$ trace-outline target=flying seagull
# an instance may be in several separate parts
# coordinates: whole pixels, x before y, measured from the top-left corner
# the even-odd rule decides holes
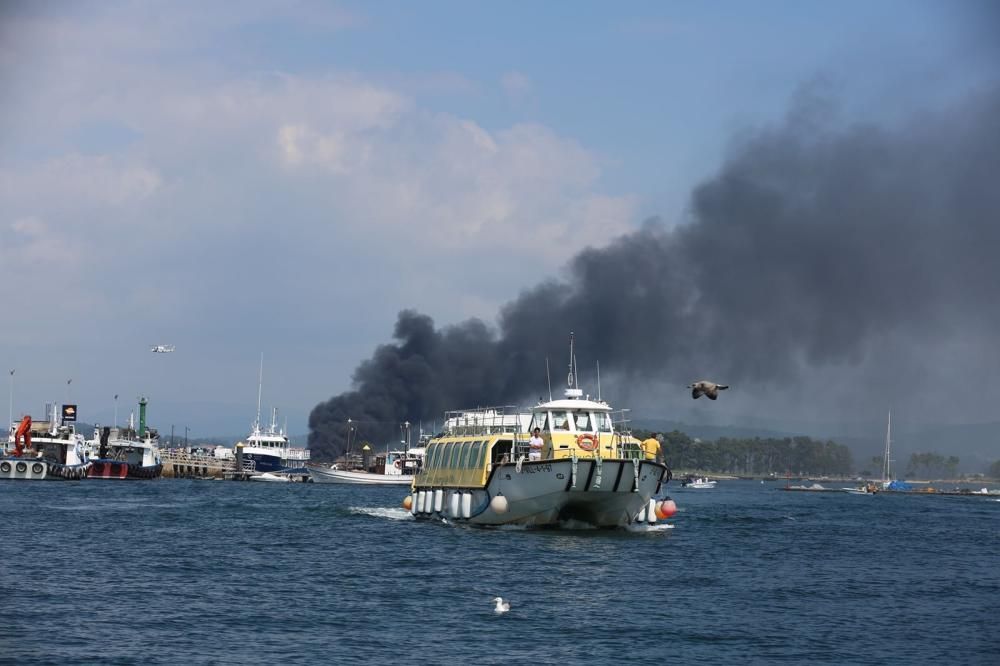
[[[687,387],[692,389],[692,398],[696,399],[703,395],[705,395],[712,400],[716,400],[718,396],[718,391],[728,389],[728,385],[717,384],[706,380],[702,380],[692,384]]]
[[[501,597],[496,597],[492,600],[497,604],[495,605],[494,612],[499,614],[508,612],[510,610],[510,606],[509,602],[505,602]]]

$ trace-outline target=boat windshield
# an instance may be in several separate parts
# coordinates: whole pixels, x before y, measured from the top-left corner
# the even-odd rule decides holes
[[[564,410],[552,411],[552,431],[570,431],[570,426],[569,417],[567,411]]]
[[[610,414],[601,412],[596,415],[598,426],[598,430],[601,432],[613,432],[613,422]]]

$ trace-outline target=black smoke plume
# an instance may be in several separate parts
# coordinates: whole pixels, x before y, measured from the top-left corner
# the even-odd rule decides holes
[[[354,373],[354,389],[315,407],[310,416],[310,445],[317,457],[332,457],[343,452],[347,418],[361,422],[359,433],[379,443],[396,436],[398,422],[440,419],[444,410],[505,403],[520,404],[545,393],[545,359],[551,360],[554,387],[566,372],[568,331],[575,331],[579,358],[596,359],[628,381],[670,381],[679,385],[705,377],[779,392],[824,369],[857,368],[860,396],[938,385],[946,347],[949,367],[1000,369],[993,339],[1000,323],[1000,97],[996,89],[944,111],[924,112],[892,128],[869,125],[835,126],[827,99],[803,93],[781,125],[751,133],[735,144],[721,171],[693,191],[689,219],[671,228],[655,220],[601,248],[587,248],[570,261],[565,279],[538,284],[502,308],[495,329],[476,319],[437,329],[429,317],[408,310],[399,314],[391,344],[381,346]]]

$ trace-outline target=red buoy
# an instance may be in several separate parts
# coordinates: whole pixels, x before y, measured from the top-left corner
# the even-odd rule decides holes
[[[671,499],[665,499],[660,505],[660,512],[663,514],[664,518],[669,518],[676,514],[677,508],[676,503]]]

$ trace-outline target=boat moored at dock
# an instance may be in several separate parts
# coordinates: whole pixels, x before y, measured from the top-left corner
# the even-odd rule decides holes
[[[161,477],[163,469],[159,447],[159,436],[157,430],[146,427],[146,408],[148,401],[143,397],[139,398],[139,427],[137,431],[131,418],[127,428],[107,427],[95,430],[93,438],[90,442],[91,451],[97,454],[89,471],[87,479],[152,479]]]
[[[34,421],[27,415],[17,424],[12,426],[4,455],[0,457],[0,479],[19,480],[43,480],[48,479],[79,480],[86,477],[91,465],[86,453],[85,438],[75,431],[76,405],[62,405],[62,418],[57,420],[57,407],[52,405],[48,415],[49,421]]]

